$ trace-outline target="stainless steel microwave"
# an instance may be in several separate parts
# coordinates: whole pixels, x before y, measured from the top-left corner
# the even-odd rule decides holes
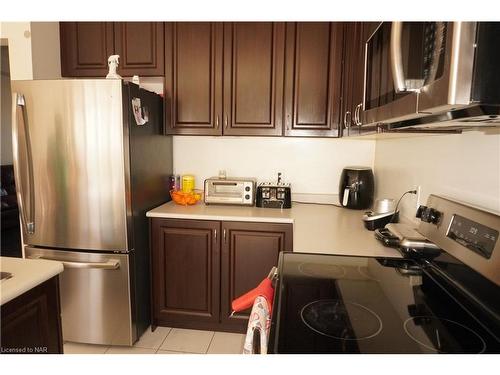
[[[496,22],[381,22],[365,43],[364,93],[362,111],[360,115],[362,125],[386,124],[388,129],[418,127],[437,128],[455,128],[477,126],[500,126],[500,89],[500,50],[500,23]]]

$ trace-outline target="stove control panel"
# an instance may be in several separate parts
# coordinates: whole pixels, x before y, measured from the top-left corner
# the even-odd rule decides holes
[[[446,236],[454,240],[454,241],[471,250],[488,259],[490,258],[495,247],[499,235],[498,231],[481,224],[468,219],[459,215],[455,214],[451,217],[451,221]]]
[[[493,211],[444,197],[431,194],[428,199],[426,205],[419,208],[417,215],[421,219],[417,231],[444,251],[496,284],[500,287],[500,242],[498,238],[500,234],[500,215],[497,211]]]

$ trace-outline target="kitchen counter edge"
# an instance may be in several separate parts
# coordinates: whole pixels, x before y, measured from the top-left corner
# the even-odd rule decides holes
[[[0,271],[12,273],[12,278],[0,280],[0,305],[3,305],[57,275],[63,272],[64,268],[61,262],[37,259],[28,259],[9,257],[0,257]]]

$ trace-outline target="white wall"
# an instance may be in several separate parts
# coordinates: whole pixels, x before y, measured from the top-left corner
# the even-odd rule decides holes
[[[10,72],[12,80],[26,80],[33,79],[33,74],[31,40],[31,26],[29,22],[0,22],[0,38],[8,39],[10,64]]]
[[[426,136],[411,138],[378,140],[376,145],[375,164],[376,196],[379,198],[383,197],[398,198],[404,191],[412,189],[418,185],[422,187],[421,203],[425,203],[429,194],[435,193],[444,195],[492,210],[500,212],[500,134],[487,134],[475,131],[456,135]],[[402,199],[402,214],[409,218],[415,215],[416,201],[414,196],[408,196]]]
[[[353,165],[373,166],[375,146],[375,140],[354,140],[344,139],[264,137],[214,137],[174,136],[173,142],[174,154],[174,172],[180,174],[194,174],[196,178],[196,188],[202,188],[204,179],[218,174],[219,169],[225,169],[228,177],[255,177],[260,181],[276,180],[277,173],[282,172],[283,181],[292,183],[292,192],[297,193],[330,194],[337,194],[340,174],[343,167]]]
[[[0,38],[7,39],[9,47],[10,67],[11,80],[50,79],[61,78],[60,62],[59,27],[59,22],[0,22]]]

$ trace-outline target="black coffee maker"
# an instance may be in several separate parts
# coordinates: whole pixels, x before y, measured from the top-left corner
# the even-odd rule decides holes
[[[355,166],[353,167],[345,167],[342,172],[339,184],[339,200],[343,207],[354,209],[366,209],[370,208],[373,202],[374,190],[374,178],[373,173],[370,167]]]

